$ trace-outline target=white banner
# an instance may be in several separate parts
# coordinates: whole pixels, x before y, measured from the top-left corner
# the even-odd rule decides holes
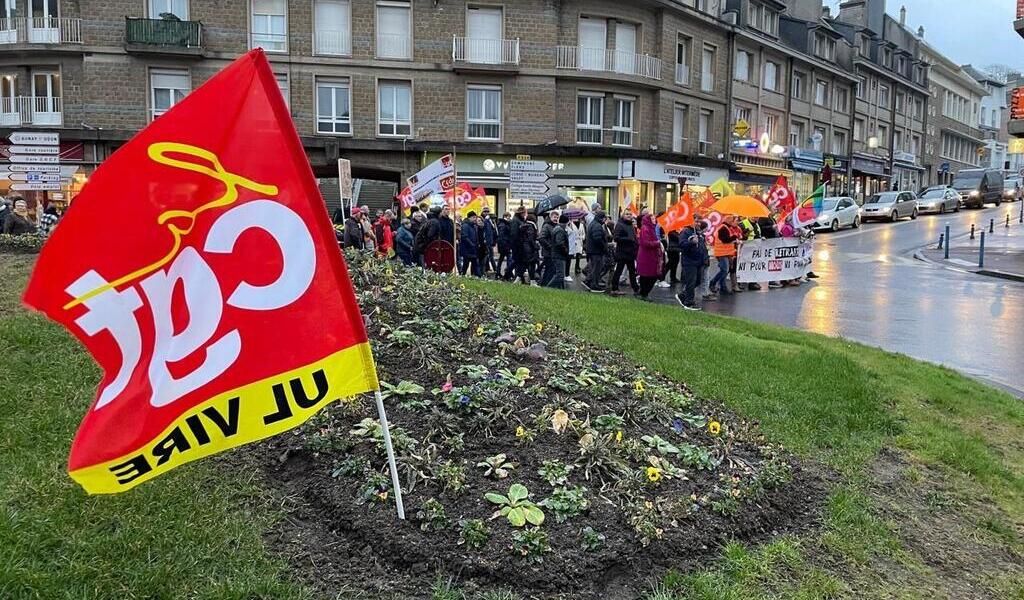
[[[803,241],[799,238],[776,238],[747,241],[741,244],[737,259],[737,281],[745,283],[754,282],[758,283],[796,279],[805,275],[811,270],[813,243],[810,239]]]
[[[452,155],[448,154],[441,157],[408,179],[408,183],[413,195],[414,201],[417,202],[426,197],[436,194],[442,195],[455,187],[456,176],[455,171],[455,163]]]

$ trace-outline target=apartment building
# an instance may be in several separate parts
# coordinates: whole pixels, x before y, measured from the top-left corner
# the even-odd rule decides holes
[[[986,152],[986,144],[981,127],[981,120],[995,117],[984,104],[989,92],[961,67],[943,55],[927,43],[921,43],[922,57],[930,65],[928,82],[930,95],[923,162],[926,172],[925,185],[950,184],[960,169],[981,167],[984,162],[1005,155],[1005,149]],[[995,127],[997,132],[999,127],[997,118]]]
[[[1024,164],[1024,155],[1009,153],[1009,136],[1007,130],[1007,124],[1009,120],[1009,99],[1012,89],[1012,84],[982,71],[968,64],[962,66],[963,70],[985,90],[985,95],[981,98],[980,105],[979,127],[982,134],[985,151],[981,159],[981,165],[989,168],[1010,170],[1016,173]]]
[[[508,197],[508,160],[525,153],[551,164],[551,188],[613,208],[625,192],[659,208],[675,197],[679,175],[698,186],[728,175],[729,27],[719,0],[644,0],[627,4],[608,0],[523,0],[502,4],[456,0],[128,0],[5,0],[6,12],[0,16],[0,136],[17,129],[59,130],[66,147],[64,161],[78,165],[81,179],[148,122],[159,117],[233,59],[257,46],[267,53],[316,175],[327,183],[337,175],[337,158],[349,158],[355,179],[388,184],[384,201],[426,162],[443,153],[455,153],[460,180],[485,187],[492,205],[499,209],[522,200]],[[338,199],[330,192],[325,198],[331,205]]]
[[[925,180],[925,169],[921,161],[924,148],[926,110],[930,94],[928,87],[929,67],[921,55],[923,28],[913,33],[906,27],[906,10],[901,8],[899,21],[885,13],[885,0],[846,0],[840,4],[838,16],[828,22],[855,48],[854,73],[858,80],[854,112],[852,169],[854,194],[860,199],[882,190],[892,189],[918,191]]]
[[[831,188],[836,194],[846,190],[852,127],[854,78],[852,74],[852,47],[823,17],[823,9],[819,0],[730,0],[728,7],[737,13],[733,70],[733,124],[749,123],[751,133],[734,141],[731,157],[735,164],[730,180],[741,192],[757,194],[766,192],[779,175],[784,175],[800,197],[807,197],[820,184],[825,164],[832,173]]]

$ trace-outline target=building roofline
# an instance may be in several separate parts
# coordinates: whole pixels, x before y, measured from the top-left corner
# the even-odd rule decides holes
[[[774,49],[784,53],[793,58],[801,60],[812,65],[828,71],[833,74],[846,80],[851,83],[855,83],[859,80],[856,77],[837,66],[829,64],[814,56],[791,47],[780,41],[769,38],[746,29],[737,27],[736,33],[745,39],[769,46]]]

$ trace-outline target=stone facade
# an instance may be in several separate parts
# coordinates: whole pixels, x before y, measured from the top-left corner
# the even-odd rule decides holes
[[[922,55],[930,64],[929,88],[931,99],[928,110],[928,118],[923,164],[927,170],[927,181],[929,185],[950,184],[959,170],[981,167],[985,157],[985,136],[981,128],[981,111],[984,106],[983,101],[989,92],[960,67],[928,44],[924,44]],[[963,111],[958,115],[955,99],[962,99]]]

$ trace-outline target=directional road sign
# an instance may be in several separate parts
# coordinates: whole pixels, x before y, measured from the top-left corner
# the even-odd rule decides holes
[[[509,160],[509,171],[546,171],[548,168],[548,163],[541,160]]]
[[[23,154],[46,155],[55,155],[59,154],[59,146],[53,145],[11,145],[8,149],[11,154]]]
[[[550,179],[550,175],[545,171],[510,171],[509,176],[510,182],[519,183],[544,183]]]
[[[16,183],[11,185],[11,189],[15,191],[60,191],[60,183],[38,182],[29,182],[27,183]]]
[[[27,155],[13,154],[9,156],[10,163],[37,164],[52,164],[57,165],[60,161],[59,156],[53,155]]]
[[[510,187],[514,190],[511,193],[513,197],[518,198],[532,197],[538,195],[544,196],[548,195],[549,189],[546,184],[528,183],[521,183]]]
[[[11,144],[38,145],[59,145],[59,133],[30,132],[18,131],[12,133],[9,137]]]
[[[60,165],[21,164],[11,164],[6,166],[6,170],[9,172],[22,173],[54,173],[59,174],[61,173],[61,169]],[[1,171],[5,165],[0,165],[0,169]]]

